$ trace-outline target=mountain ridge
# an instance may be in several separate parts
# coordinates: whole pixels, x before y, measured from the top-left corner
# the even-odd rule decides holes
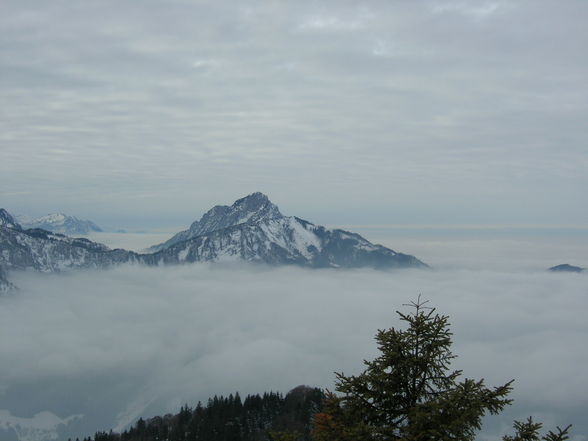
[[[284,216],[265,194],[257,192],[237,200],[230,206],[218,205],[209,210],[187,230],[176,234],[154,253],[141,254],[121,249],[113,249],[84,238],[75,238],[38,228],[24,229],[5,209],[0,209],[0,281],[3,291],[12,288],[5,275],[9,271],[31,269],[42,272],[55,272],[79,268],[106,268],[126,263],[136,263],[148,265],[168,265],[203,262],[224,262],[231,261],[261,263],[271,265],[294,265],[310,268],[358,268],[367,267],[379,269],[410,268],[429,268],[426,264],[415,257],[372,243],[358,234],[339,229],[330,229],[293,216]]]
[[[33,269],[42,272],[59,272],[67,269],[84,268],[103,268],[122,263],[136,262],[140,260],[137,253],[120,249],[111,249],[105,245],[82,238],[74,238],[57,233],[53,233],[42,229],[19,229],[0,227],[0,266],[4,271]]]

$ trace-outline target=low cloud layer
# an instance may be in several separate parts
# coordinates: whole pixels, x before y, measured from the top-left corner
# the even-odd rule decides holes
[[[2,367],[0,374],[0,409],[25,419],[46,410],[61,418],[83,413],[85,418],[70,420],[64,432],[78,437],[100,429],[121,428],[139,416],[179,410],[179,405],[237,391],[243,394],[274,390],[285,392],[299,384],[333,388],[333,371],[356,373],[362,369],[361,360],[377,355],[373,336],[377,329],[400,325],[394,311],[421,293],[443,314],[449,314],[455,335],[456,368],[462,368],[466,377],[484,377],[491,386],[515,379],[514,404],[502,417],[489,420],[488,434],[503,430],[511,419],[533,414],[544,419],[548,425],[574,423],[574,435],[587,435],[588,381],[585,374],[588,358],[585,342],[588,332],[584,311],[588,305],[586,275],[523,271],[457,270],[381,272],[371,271],[313,271],[294,268],[226,267],[197,265],[168,268],[123,267],[105,272],[80,272],[63,275],[19,274],[14,278],[22,290],[18,295],[1,299],[0,316]]]

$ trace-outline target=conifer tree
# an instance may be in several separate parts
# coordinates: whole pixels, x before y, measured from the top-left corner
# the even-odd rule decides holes
[[[486,413],[497,414],[512,401],[507,397],[511,389],[511,381],[494,388],[486,387],[483,380],[464,379],[460,381],[461,371],[450,369],[451,362],[456,356],[451,353],[452,333],[449,328],[448,317],[436,313],[434,308],[427,307],[419,298],[410,304],[414,312],[407,314],[397,311],[401,321],[407,324],[407,330],[390,329],[377,331],[376,340],[381,354],[372,361],[363,361],[366,367],[362,374],[349,376],[337,372],[336,391],[341,394],[328,393],[323,405],[323,411],[315,415],[313,434],[315,441],[472,441],[481,427],[482,418]],[[567,428],[557,434],[549,433],[549,441],[561,441],[566,439]],[[514,438],[505,437],[503,441],[522,441],[535,439],[522,436],[518,430]]]

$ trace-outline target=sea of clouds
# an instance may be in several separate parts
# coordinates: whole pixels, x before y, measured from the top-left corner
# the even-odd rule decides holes
[[[161,268],[125,266],[106,271],[80,271],[57,275],[15,273],[11,277],[21,290],[11,297],[0,298],[0,425],[3,440],[37,441],[89,435],[97,430],[122,429],[139,417],[178,411],[180,405],[238,391],[243,395],[271,390],[285,392],[300,384],[334,388],[334,371],[350,374],[362,371],[362,360],[378,355],[373,338],[377,329],[401,326],[395,310],[409,311],[405,305],[420,294],[442,313],[450,316],[454,339],[455,367],[471,378],[485,378],[488,385],[500,385],[514,378],[513,403],[502,416],[487,418],[483,438],[494,439],[507,430],[513,420],[533,415],[545,422],[548,429],[573,423],[575,440],[588,439],[588,378],[585,373],[588,362],[587,336],[588,274],[551,273],[544,270],[547,257],[529,249],[522,251],[523,242],[514,243],[495,266],[487,265],[482,256],[492,256],[497,242],[487,241],[482,249],[472,250],[459,241],[446,241],[447,264],[444,268],[438,241],[414,243],[418,256],[437,267],[432,270],[372,271],[310,270],[288,267],[190,265]],[[556,258],[563,258],[567,250],[580,252],[570,244],[557,248]],[[520,262],[520,253],[534,257]]]

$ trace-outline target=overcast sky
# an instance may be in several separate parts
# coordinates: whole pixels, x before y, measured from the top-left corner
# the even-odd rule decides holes
[[[0,21],[0,177],[0,205],[12,212],[36,215],[62,211],[112,226],[186,225],[216,203],[227,204],[252,191],[263,191],[287,213],[325,224],[350,223],[489,223],[588,224],[585,194],[588,187],[587,130],[588,110],[587,1],[298,1],[102,1],[96,2],[3,0]]]

